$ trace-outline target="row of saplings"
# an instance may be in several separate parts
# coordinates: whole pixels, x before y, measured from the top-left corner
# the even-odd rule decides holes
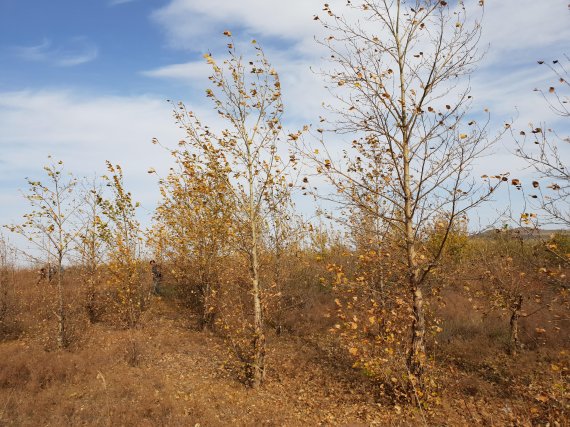
[[[345,360],[368,377],[376,379],[383,393],[397,398],[424,401],[438,394],[428,371],[434,363],[427,353],[422,356],[424,373],[421,378],[411,375],[407,367],[413,313],[405,287],[399,286],[404,274],[396,247],[384,251],[367,248],[350,249],[338,244],[323,251],[314,249],[294,250],[279,260],[280,272],[279,281],[275,280],[276,260],[268,254],[262,267],[264,328],[275,328],[277,335],[286,330],[302,333],[298,314],[315,308],[311,300],[322,299],[330,309],[318,314],[328,320],[320,326],[328,329],[342,353],[349,357]],[[550,253],[565,242],[563,235],[546,243],[537,240],[526,242],[509,233],[502,233],[492,238],[478,239],[463,237],[448,249],[449,255],[444,258],[445,269],[435,272],[430,283],[431,298],[426,299],[426,308],[428,352],[445,326],[437,314],[443,305],[446,285],[479,302],[478,310],[489,311],[494,310],[505,315],[510,334],[507,351],[513,355],[522,347],[518,321],[546,307],[564,289],[565,271]],[[110,287],[101,285],[114,272],[103,266],[85,282],[85,307],[92,323],[98,321],[112,305],[127,327],[137,327],[152,294],[168,299],[179,298],[193,313],[200,329],[213,331],[224,337],[243,370],[240,377],[250,384],[253,355],[251,302],[248,276],[239,257],[233,256],[210,268],[207,277],[192,268],[193,262],[188,262],[182,267],[169,261],[136,261],[134,277],[109,293]],[[40,270],[40,280],[50,280],[56,277],[45,270]],[[465,277],[477,277],[480,284],[464,282]],[[542,298],[539,304],[532,304],[530,296],[535,300],[538,292]],[[69,269],[66,274],[78,273],[83,277],[80,270]]]

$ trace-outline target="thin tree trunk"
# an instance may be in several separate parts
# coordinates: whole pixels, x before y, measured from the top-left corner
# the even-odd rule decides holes
[[[274,280],[277,297],[276,318],[275,330],[277,335],[281,334],[283,327],[282,325],[283,321],[282,286],[281,273],[281,266],[282,252],[281,248],[279,244],[277,244],[275,254],[274,276]]]
[[[202,318],[202,331],[212,330],[214,327],[214,320],[215,314],[212,302],[213,293],[211,284],[216,283],[217,277],[216,273],[212,273],[213,268],[212,265],[212,259],[214,255],[205,255],[206,263],[204,266],[203,277],[202,281],[203,285],[201,289],[203,293],[202,294],[203,309]],[[214,249],[213,253],[216,253]]]
[[[413,304],[412,338],[407,363],[409,372],[416,378],[417,384],[421,389],[423,385],[422,378],[424,369],[425,353],[425,316],[423,308],[423,295],[422,291],[417,285],[413,284],[411,288]]]
[[[253,348],[254,352],[252,366],[252,373],[251,384],[253,388],[259,387],[263,382],[265,374],[265,340],[263,324],[263,313],[261,299],[261,292],[259,280],[259,268],[257,254],[257,245],[255,242],[252,253],[252,263],[251,267],[252,279],[252,287],[254,311],[254,327]]]
[[[404,130],[403,138],[405,142],[403,147],[404,171],[403,178],[405,198],[405,231],[407,263],[409,273],[408,280],[408,287],[411,294],[413,315],[411,344],[409,350],[407,364],[408,369],[410,373],[415,379],[417,385],[421,390],[423,386],[422,376],[424,368],[425,354],[425,314],[423,308],[423,294],[421,289],[420,276],[417,260],[416,248],[414,243],[416,238],[414,227],[414,216],[412,206],[411,175],[410,171],[409,142],[407,132]]]
[[[520,347],[519,334],[519,325],[518,321],[519,319],[523,301],[522,295],[519,295],[516,300],[512,307],[510,322],[510,352],[512,355],[516,355],[517,351]]]
[[[201,326],[203,331],[205,332],[211,329],[213,321],[213,316],[210,298],[211,296],[211,286],[208,278],[202,285],[202,313]]]
[[[95,274],[88,271],[87,273],[89,276],[85,279],[86,285],[86,309],[89,320],[91,324],[95,323],[97,322],[96,303],[95,304],[96,296],[95,282],[94,276]]]
[[[65,348],[67,344],[66,340],[65,317],[64,292],[63,286],[62,267],[62,258],[61,255],[58,259],[58,269],[57,273],[58,283],[58,310],[57,314],[58,324],[58,330],[57,343],[59,348]]]
[[[255,202],[255,196],[254,173],[250,157],[248,162],[249,206],[249,219],[251,230],[250,265],[250,272],[252,283],[252,293],[254,313],[253,338],[252,342],[253,352],[253,356],[250,367],[248,367],[251,387],[256,389],[262,384],[265,374],[265,341],[263,319],[263,313],[260,282],[259,281],[258,237],[258,231],[257,227],[258,213]],[[248,157],[251,155],[248,146]]]

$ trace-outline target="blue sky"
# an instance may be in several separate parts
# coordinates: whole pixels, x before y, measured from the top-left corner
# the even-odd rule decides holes
[[[162,5],[167,5],[166,1],[148,1],[112,2],[104,0],[87,1],[67,0],[39,1],[3,0],[0,4],[0,31],[2,67],[0,71],[0,90],[12,90],[23,87],[28,89],[57,88],[74,88],[81,90],[126,95],[161,89],[155,83],[155,87],[139,72],[149,66],[180,61],[183,53],[178,50],[166,49],[162,28],[150,19],[151,13]]]
[[[18,190],[25,188],[25,176],[38,177],[48,154],[63,159],[69,170],[79,175],[103,173],[105,159],[122,164],[135,197],[143,203],[142,217],[148,217],[157,198],[156,180],[145,172],[151,167],[164,172],[169,166],[168,155],[149,142],[156,136],[165,144],[175,144],[182,135],[173,122],[167,99],[183,100],[207,121],[215,121],[216,117],[203,95],[208,82],[208,68],[201,57],[206,51],[222,55],[226,41],[221,32],[231,29],[240,47],[255,38],[262,44],[282,79],[287,124],[294,128],[300,124],[317,122],[321,103],[327,96],[321,81],[308,67],[320,67],[324,54],[314,42],[315,35],[322,34],[322,28],[311,18],[322,11],[322,1],[310,0],[0,0],[0,208],[0,223],[14,223],[27,207]],[[521,127],[543,121],[563,127],[531,89],[548,86],[551,75],[536,64],[537,59],[551,60],[570,52],[570,11],[566,0],[486,0],[483,45],[490,44],[488,53],[471,82],[480,107],[490,107],[496,127],[516,116]],[[522,165],[509,155],[508,141],[480,165],[482,169],[521,170]]]

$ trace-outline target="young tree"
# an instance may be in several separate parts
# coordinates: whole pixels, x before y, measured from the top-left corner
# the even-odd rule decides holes
[[[452,4],[435,0],[366,0],[347,3],[346,9],[362,19],[353,19],[335,11],[327,4],[324,9],[329,16],[323,26],[332,32],[323,42],[330,52],[331,69],[324,74],[336,99],[335,110],[337,118],[334,127],[335,133],[357,135],[340,160],[330,153],[327,145],[323,144],[319,150],[304,150],[317,165],[319,171],[337,190],[336,200],[347,206],[355,206],[387,224],[403,252],[404,282],[412,309],[411,336],[408,349],[407,366],[411,379],[420,385],[424,369],[426,324],[424,297],[430,273],[439,263],[454,225],[466,212],[486,199],[504,176],[495,176],[496,182],[480,185],[470,176],[473,163],[492,143],[486,133],[488,118],[481,123],[468,116],[472,98],[467,79],[478,59],[477,44],[481,31],[480,22],[469,20],[462,1]],[[436,248],[424,248],[427,231],[436,217],[442,218],[441,236]]]
[[[78,181],[69,174],[64,173],[63,161],[52,161],[43,168],[48,176],[45,183],[28,179],[29,190],[25,197],[33,210],[24,216],[25,220],[23,224],[9,226],[10,230],[23,236],[43,255],[47,258],[48,263],[47,268],[51,268],[51,255],[55,254],[55,262],[57,282],[57,308],[54,312],[57,318],[57,342],[59,349],[68,346],[68,339],[66,327],[66,318],[63,267],[64,261],[69,254],[80,231],[80,227],[73,222],[79,206],[78,201],[75,196],[75,189]]]
[[[259,46],[253,41],[256,57],[247,62],[236,53],[230,32],[225,32],[229,40],[229,56],[221,68],[210,55],[204,55],[214,72],[210,78],[213,88],[205,91],[212,100],[219,115],[229,126],[217,135],[208,128],[201,132],[191,112],[186,130],[197,150],[217,153],[221,156],[228,180],[228,195],[232,200],[231,206],[236,208],[230,216],[235,230],[235,247],[245,258],[245,264],[248,268],[253,312],[251,350],[250,355],[243,360],[246,367],[246,375],[252,387],[257,387],[264,381],[265,369],[264,286],[261,282],[260,273],[261,249],[266,226],[264,219],[265,209],[271,189],[278,185],[285,189],[287,165],[281,158],[278,149],[283,133],[281,122],[283,111],[280,80]],[[204,133],[212,143],[202,143]],[[292,138],[299,138],[296,133]]]
[[[103,177],[111,191],[112,197],[107,200],[98,195],[98,201],[106,221],[101,225],[101,236],[107,246],[108,266],[110,277],[110,283],[115,286],[118,292],[120,314],[128,327],[132,328],[138,325],[145,303],[146,293],[144,288],[143,277],[139,260],[142,241],[139,222],[136,218],[136,209],[140,204],[133,202],[131,193],[125,190],[122,168],[118,165],[113,165],[107,160],[107,169],[111,175]]]
[[[465,293],[480,301],[473,307],[485,316],[494,313],[508,319],[508,336],[507,349],[510,355],[515,355],[522,347],[520,321],[541,314],[552,311],[559,301],[565,301],[566,269],[561,268],[558,257],[550,257],[550,250],[541,241],[540,235],[530,228],[510,228],[506,226],[491,233],[485,233],[468,241],[464,263],[453,273],[459,277],[463,275],[470,281],[464,287]],[[554,245],[554,238],[549,244]],[[539,332],[542,327],[534,329]],[[524,331],[527,336],[529,331]],[[565,244],[563,239],[560,243]]]
[[[520,258],[527,258],[514,253],[513,249],[515,245],[510,232],[506,231],[491,242],[482,243],[482,253],[479,254],[481,265],[485,267],[485,274],[486,283],[479,292],[480,295],[485,295],[490,302],[490,306],[508,314],[509,322],[509,352],[514,355],[521,348],[519,329],[519,320],[522,314],[525,297],[528,293],[529,280],[524,270],[517,262]],[[521,239],[521,249],[523,243]]]
[[[102,187],[95,177],[93,180],[86,180],[81,183],[81,198],[82,202],[81,207],[78,211],[78,216],[81,228],[75,247],[77,255],[77,261],[81,269],[81,279],[85,288],[85,306],[90,322],[96,322],[99,316],[99,312],[96,299],[96,286],[100,282],[105,253],[105,243],[101,237],[104,227],[100,202],[102,191]]]
[[[213,301],[219,280],[218,274],[223,258],[228,255],[232,231],[231,217],[234,210],[224,158],[215,149],[207,132],[194,133],[201,125],[195,121],[190,122],[190,117],[182,104],[175,114],[177,122],[188,130],[188,141],[180,141],[178,148],[170,151],[177,168],[171,168],[167,177],[159,181],[162,200],[156,211],[155,218],[156,223],[152,235],[155,248],[160,246],[162,254],[177,282],[186,287],[191,296],[198,296],[200,322],[203,329],[212,328],[215,312]],[[201,147],[201,151],[195,150],[197,146]]]
[[[292,272],[292,266],[287,262],[295,258],[293,254],[298,253],[304,230],[304,225],[302,219],[295,215],[295,205],[292,199],[291,183],[282,182],[271,187],[266,196],[265,218],[267,226],[266,241],[265,243],[269,268],[267,280],[271,285],[272,292],[266,304],[269,317],[268,322],[272,324],[279,335],[283,328],[283,318],[288,308],[284,303],[283,296],[288,277]]]

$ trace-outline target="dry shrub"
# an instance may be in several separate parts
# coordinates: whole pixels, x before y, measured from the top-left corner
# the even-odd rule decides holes
[[[336,318],[336,323],[329,331],[338,337],[339,343],[351,360],[352,367],[358,369],[363,375],[372,379],[378,384],[381,398],[394,402],[409,401],[409,376],[406,366],[406,346],[409,340],[412,315],[411,307],[407,304],[403,287],[398,286],[398,281],[379,284],[373,279],[374,270],[368,269],[372,260],[379,261],[379,255],[374,252],[359,257],[364,263],[363,268],[357,269],[350,273],[345,273],[345,269],[341,266],[331,264],[328,268],[331,275],[331,281],[335,297],[335,311],[330,314]]]
[[[57,321],[54,314],[57,303],[57,286],[55,281],[49,282],[46,281],[38,282],[35,269],[25,269],[17,272],[15,276],[14,291],[20,308],[15,319],[20,325],[23,336],[30,337],[36,342],[40,343],[46,348],[56,348]]]
[[[452,351],[454,346],[460,341],[468,343],[474,342],[478,342],[475,347],[478,352],[488,350],[490,344],[504,343],[506,346],[508,339],[508,325],[500,320],[496,313],[483,313],[472,308],[474,304],[473,299],[459,290],[449,289],[443,292],[442,298],[446,304],[438,310],[438,315],[442,317],[443,329],[438,339],[442,346],[449,346],[449,350]]]
[[[326,316],[331,307],[332,300],[330,288],[326,287],[319,279],[326,273],[326,264],[323,259],[310,252],[296,252],[285,255],[283,261],[283,273],[279,284],[274,283],[266,293],[265,309],[267,325],[275,330],[278,335],[285,332],[301,335],[310,335],[324,331],[331,326],[331,319]],[[262,272],[264,283],[272,283],[273,272],[269,261]]]
[[[184,274],[177,273],[172,275],[173,284],[170,289],[172,289],[185,308],[188,309],[196,320],[196,328],[203,330],[213,330],[216,324],[215,320],[218,315],[219,309],[219,300],[220,284],[219,280],[212,280],[212,277],[219,277],[219,271],[223,268],[219,265],[212,265],[209,269],[209,284],[202,283],[200,279],[200,272],[190,266],[185,270]],[[163,286],[164,291],[160,294],[165,297],[169,297],[168,286]],[[167,284],[169,279],[167,275]]]
[[[126,361],[129,366],[134,367],[139,366],[142,357],[142,353],[140,344],[133,338],[132,338],[127,342],[125,351],[126,355],[125,354]]]
[[[6,322],[0,322],[0,331],[4,331],[5,339],[16,338],[22,334],[36,342],[40,342],[46,350],[54,350],[56,346],[57,321],[54,314],[54,309],[57,303],[57,286],[55,282],[42,281],[38,283],[35,269],[23,269],[15,273],[12,310],[12,314]],[[77,286],[81,278],[78,270],[70,268],[66,271],[64,282],[66,321],[66,338],[72,351],[82,346],[88,338],[92,318],[86,306],[85,288]],[[114,308],[116,294],[104,284],[99,284],[96,289],[95,301],[98,321],[104,322],[110,325],[122,325],[121,319]]]
[[[228,351],[226,366],[235,376],[240,381],[247,382],[249,377],[254,355],[252,343],[253,335],[253,302],[250,294],[251,280],[247,271],[238,260],[232,260],[231,264],[227,263],[227,268],[221,278],[221,286],[217,299],[219,310],[216,320],[216,329],[218,333],[227,343]]]
[[[0,367],[0,388],[20,388],[25,386],[30,381],[31,373],[25,361],[19,360],[11,360],[9,364],[2,364]]]
[[[66,352],[47,352],[37,345],[27,345],[24,352],[22,345],[14,343],[13,345],[6,345],[1,347],[0,358],[4,361],[0,366],[0,383],[3,388],[24,388],[34,392],[54,386],[60,386],[73,383],[84,371],[80,366],[84,366],[81,359],[78,355]]]
[[[97,267],[96,269],[76,268],[76,274],[81,284],[80,300],[75,303],[83,308],[90,324],[101,322],[108,307],[109,301],[105,298],[106,292],[104,284],[108,279],[104,275],[103,268]]]
[[[469,376],[459,380],[458,388],[463,395],[470,397],[474,397],[484,395],[485,391],[485,382],[475,376]]]
[[[102,322],[110,309],[111,303],[110,293],[103,285],[99,284],[100,285],[84,289],[83,296],[83,306],[90,323],[93,324]]]
[[[17,297],[15,291],[15,279],[16,273],[15,271],[0,267],[0,341],[16,340],[22,332],[22,326],[18,320],[18,316],[20,309],[20,302]]]

